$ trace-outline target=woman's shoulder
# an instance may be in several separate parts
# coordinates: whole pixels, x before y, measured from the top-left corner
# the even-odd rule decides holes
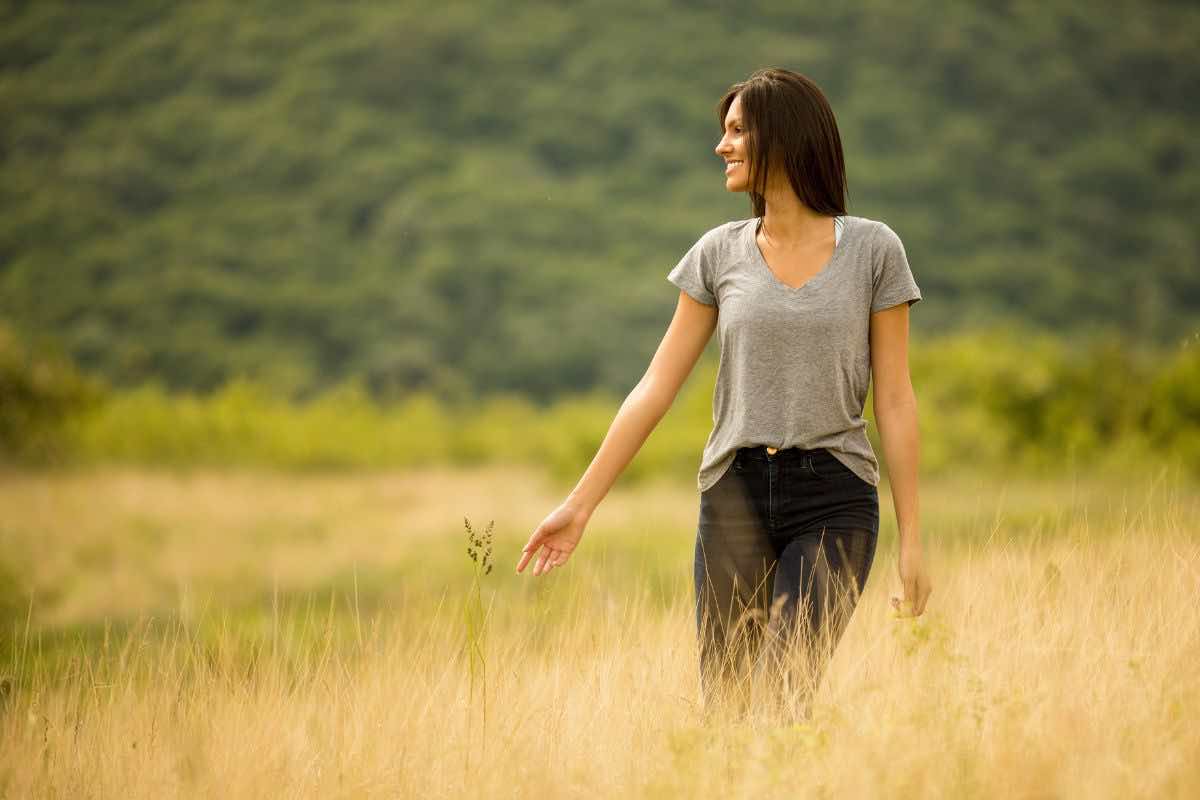
[[[716,239],[723,239],[732,238],[744,230],[746,226],[755,223],[757,218],[752,217],[750,218],[729,220],[714,227],[705,232],[704,236]]]
[[[873,241],[899,238],[895,231],[885,221],[873,218],[846,214],[844,218],[847,225],[853,225],[868,236],[869,241]]]
[[[723,255],[731,246],[740,241],[741,234],[744,232],[746,225],[754,222],[756,218],[730,220],[710,228],[699,237],[698,244],[706,251],[715,256]]]

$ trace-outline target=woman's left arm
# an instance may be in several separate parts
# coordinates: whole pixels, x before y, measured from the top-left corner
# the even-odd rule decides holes
[[[893,596],[892,603],[904,616],[922,614],[932,587],[924,563],[920,534],[918,490],[919,439],[916,400],[908,368],[909,303],[905,302],[870,315],[870,345],[874,415],[878,426],[899,529],[900,547],[898,569],[904,593],[903,601]]]

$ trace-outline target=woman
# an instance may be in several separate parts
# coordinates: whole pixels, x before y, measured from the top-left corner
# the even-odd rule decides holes
[[[900,615],[921,615],[931,590],[919,537],[917,479],[919,444],[915,400],[907,365],[908,308],[922,298],[898,236],[885,223],[846,214],[843,152],[834,115],[822,91],[810,79],[786,69],[764,69],[730,88],[717,107],[722,136],[714,152],[725,161],[726,190],[749,193],[754,215],[707,230],[667,276],[681,290],[673,319],[643,378],[627,397],[590,466],[568,498],[535,529],[516,567],[519,574],[535,556],[534,576],[563,565],[575,549],[594,510],[670,406],[715,329],[720,331],[721,359],[714,394],[714,422],[699,469],[700,508],[695,557],[696,610],[702,684],[706,698],[746,686],[746,665],[769,663],[774,688],[793,689],[806,704],[858,598],[873,561],[878,531],[878,466],[861,417],[870,380],[874,381],[874,410],[888,467],[900,537],[898,569],[904,595],[891,601]]]

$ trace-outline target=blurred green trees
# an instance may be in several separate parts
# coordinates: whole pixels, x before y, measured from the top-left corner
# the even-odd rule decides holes
[[[262,385],[239,379],[210,394],[172,393],[158,384],[104,394],[65,361],[29,356],[9,337],[0,337],[0,460],[12,463],[129,464],[176,467],[206,466],[287,469],[392,468],[520,462],[547,469],[558,481],[575,481],[594,455],[622,399],[602,392],[566,396],[543,408],[518,395],[495,394],[459,404],[446,403],[428,391],[414,392],[387,403],[375,400],[360,382],[347,382],[300,403],[287,399]],[[919,408],[923,468],[930,473],[971,467],[996,471],[1042,469],[1056,473],[1153,465],[1182,468],[1200,479],[1200,341],[1167,351],[1140,349],[1113,338],[1078,349],[1053,338],[1003,328],[915,342],[910,359]],[[622,477],[634,482],[650,478],[693,479],[711,424],[711,397],[717,364],[709,358],[700,363],[672,407]],[[869,399],[865,411],[875,452],[884,459]]]
[[[520,395],[544,406],[560,396],[597,391],[619,396],[637,382],[679,294],[664,276],[704,229],[750,213],[744,196],[725,193],[716,155],[715,101],[729,85],[764,64],[797,68],[822,84],[839,116],[849,171],[851,213],[885,220],[901,235],[926,300],[913,313],[914,330],[926,336],[1011,320],[1076,340],[1106,331],[1169,348],[1193,333],[1200,310],[1200,195],[1199,12],[1180,3],[1118,4],[1099,13],[1085,1],[925,6],[871,0],[833,5],[760,0],[737,7],[663,0],[570,4],[532,2],[287,4],[137,2],[83,6],[51,1],[0,6],[0,314],[24,335],[55,336],[81,368],[127,388],[158,380],[166,389],[209,392],[240,378],[300,401],[352,382],[383,404],[423,390],[448,403],[493,393]]]

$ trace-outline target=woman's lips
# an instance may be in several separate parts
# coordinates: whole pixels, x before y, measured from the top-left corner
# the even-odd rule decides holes
[[[726,174],[730,172],[734,169],[742,164],[743,162],[738,160],[734,160],[736,161],[727,162],[725,170]]]

